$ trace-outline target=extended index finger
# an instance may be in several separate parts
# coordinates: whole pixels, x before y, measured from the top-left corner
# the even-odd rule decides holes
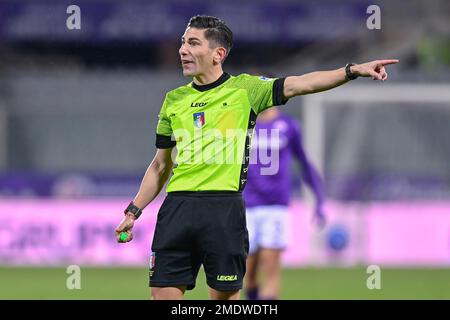
[[[384,65],[383,66],[387,65],[394,64],[398,63],[400,61],[397,59],[387,59],[385,60],[380,60],[379,59],[378,64]]]

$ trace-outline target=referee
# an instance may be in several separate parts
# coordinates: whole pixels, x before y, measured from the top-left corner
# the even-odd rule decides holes
[[[315,72],[303,75],[274,79],[243,74],[232,76],[223,71],[223,64],[233,45],[232,32],[221,19],[210,16],[194,16],[190,20],[182,37],[179,52],[184,76],[193,78],[192,82],[167,93],[159,115],[156,136],[156,155],[146,171],[137,195],[125,210],[125,216],[115,231],[117,242],[130,242],[133,237],[132,228],[142,211],[159,193],[173,172],[166,189],[167,195],[158,213],[150,260],[149,282],[153,299],[182,299],[185,291],[193,289],[200,266],[204,266],[211,299],[238,299],[242,287],[248,250],[248,235],[246,227],[245,204],[242,198],[242,192],[245,186],[249,159],[250,141],[257,115],[264,110],[272,106],[285,104],[289,98],[331,89],[361,76],[383,81],[387,79],[385,65],[396,64],[399,60],[379,60],[361,64],[349,64],[337,70]],[[127,232],[127,239],[120,239],[121,232]],[[172,149],[176,148],[176,159],[172,158]]]

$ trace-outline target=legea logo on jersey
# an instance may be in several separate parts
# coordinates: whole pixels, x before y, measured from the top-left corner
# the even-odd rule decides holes
[[[207,102],[192,102],[191,105],[191,107],[204,107],[209,103]]]
[[[193,113],[194,126],[198,128],[202,128],[205,123],[205,119],[204,112]]]

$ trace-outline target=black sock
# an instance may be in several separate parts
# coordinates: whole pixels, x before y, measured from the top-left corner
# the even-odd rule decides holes
[[[247,299],[250,300],[258,300],[258,291],[259,291],[258,287],[256,287],[246,291]]]

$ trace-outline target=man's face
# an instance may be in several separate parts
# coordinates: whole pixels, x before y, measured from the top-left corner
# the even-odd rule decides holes
[[[204,36],[204,29],[200,29],[188,27],[181,39],[181,46],[179,50],[184,76],[195,76],[207,73],[214,64],[214,57],[216,53],[216,48],[210,48],[210,43]]]

